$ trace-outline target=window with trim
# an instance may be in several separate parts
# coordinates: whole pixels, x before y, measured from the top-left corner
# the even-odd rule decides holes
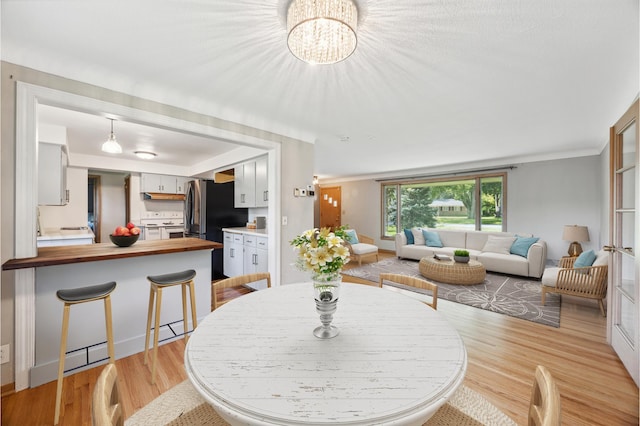
[[[506,173],[494,174],[472,175],[461,177],[389,182],[382,182],[382,237],[392,239],[399,230],[415,227],[446,229],[460,229],[486,231],[502,231],[506,229],[505,191],[506,181]]]

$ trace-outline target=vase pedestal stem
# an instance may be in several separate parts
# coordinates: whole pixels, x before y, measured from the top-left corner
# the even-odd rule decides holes
[[[314,329],[313,333],[317,338],[324,339],[329,339],[339,335],[339,329],[331,324],[335,312],[337,308],[337,303],[338,299],[326,300],[320,300],[316,299],[316,309],[320,317],[321,325]]]

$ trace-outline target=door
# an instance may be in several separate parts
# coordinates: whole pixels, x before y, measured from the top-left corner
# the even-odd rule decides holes
[[[334,229],[341,226],[341,187],[320,187],[320,228],[327,227]]]
[[[101,211],[101,177],[97,175],[88,175],[88,224],[94,234],[96,243],[101,243],[101,219],[100,215]],[[127,215],[127,223],[128,221],[128,214],[129,208],[126,209]]]
[[[611,344],[634,380],[638,385],[640,360],[639,339],[639,308],[640,294],[638,282],[639,274],[639,263],[635,253],[635,245],[640,229],[637,211],[639,200],[636,193],[640,187],[639,180],[640,176],[638,152],[638,122],[639,104],[637,100],[632,107],[622,116],[610,131],[611,136],[610,147],[611,204],[610,237],[611,246],[606,247],[611,253],[611,270],[609,275],[610,291],[608,330]]]

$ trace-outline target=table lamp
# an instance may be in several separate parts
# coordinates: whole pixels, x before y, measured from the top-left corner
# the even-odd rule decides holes
[[[569,245],[568,254],[573,257],[580,255],[583,250],[581,246],[580,242],[586,242],[590,241],[589,237],[588,228],[587,226],[569,225],[565,225],[563,233],[563,240],[567,241],[571,241],[571,244]]]

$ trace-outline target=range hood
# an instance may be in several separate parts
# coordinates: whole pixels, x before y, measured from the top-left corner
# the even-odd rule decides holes
[[[184,201],[186,195],[182,194],[156,193],[154,192],[144,192],[144,200],[165,200]]]

